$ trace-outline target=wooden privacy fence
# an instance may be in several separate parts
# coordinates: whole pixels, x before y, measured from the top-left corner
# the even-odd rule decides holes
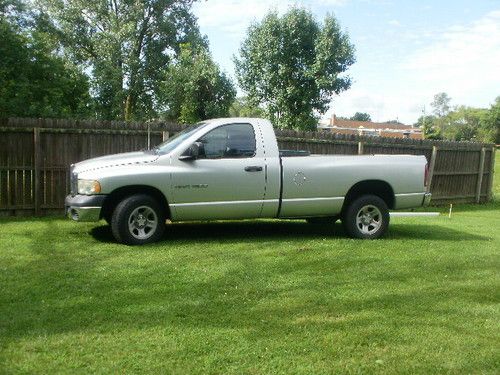
[[[54,212],[61,213],[64,206],[64,198],[69,191],[69,165],[78,161],[108,154],[145,149],[157,144],[182,129],[181,125],[162,122],[148,124],[101,121],[91,121],[11,118],[0,120],[0,215],[42,215]],[[305,150],[320,154],[414,154],[426,156],[430,166],[431,190],[434,204],[465,202],[486,202],[492,198],[492,186],[495,154],[493,145],[463,142],[439,142],[333,134],[324,132],[314,133],[276,130],[281,149]]]

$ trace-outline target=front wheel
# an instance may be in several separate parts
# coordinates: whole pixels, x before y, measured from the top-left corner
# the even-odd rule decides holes
[[[358,198],[349,204],[343,216],[342,221],[344,228],[349,236],[353,238],[366,239],[375,239],[384,235],[387,230],[390,218],[387,204],[380,197],[373,195],[365,195]]]
[[[147,195],[141,194],[137,194],[126,198],[117,205],[113,213],[111,223],[112,233],[117,241],[130,245],[139,245],[157,241],[162,237],[165,227],[165,216],[164,211],[159,203],[153,198]]]

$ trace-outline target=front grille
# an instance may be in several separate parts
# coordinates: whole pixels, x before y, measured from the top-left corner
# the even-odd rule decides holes
[[[70,194],[73,196],[77,194],[78,187],[77,185],[78,183],[77,179],[77,175],[78,174],[74,173],[74,165],[73,163],[70,167]]]

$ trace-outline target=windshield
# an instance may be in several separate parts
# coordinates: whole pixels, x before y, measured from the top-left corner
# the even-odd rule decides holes
[[[155,147],[155,151],[160,154],[168,154],[173,150],[181,143],[188,138],[194,133],[203,127],[208,124],[205,122],[201,122],[196,124],[188,126],[187,128],[176,134],[171,138],[166,141]]]

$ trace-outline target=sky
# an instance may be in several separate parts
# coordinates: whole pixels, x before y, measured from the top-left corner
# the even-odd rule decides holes
[[[258,22],[272,9],[282,14],[295,5],[302,6],[310,10],[321,23],[327,13],[334,14],[356,48],[356,61],[346,73],[354,80],[351,88],[333,98],[329,111],[321,117],[329,117],[334,113],[338,116],[350,117],[356,112],[368,112],[373,121],[397,120],[407,124],[413,124],[424,111],[427,115],[433,111],[430,105],[435,94],[445,91],[452,99],[451,105],[465,105],[475,107],[489,107],[500,94],[500,0],[434,0],[319,0],[297,1],[255,0],[202,0],[193,6],[202,33],[208,36],[213,57],[220,67],[235,80],[233,57],[237,53],[251,22]]]

